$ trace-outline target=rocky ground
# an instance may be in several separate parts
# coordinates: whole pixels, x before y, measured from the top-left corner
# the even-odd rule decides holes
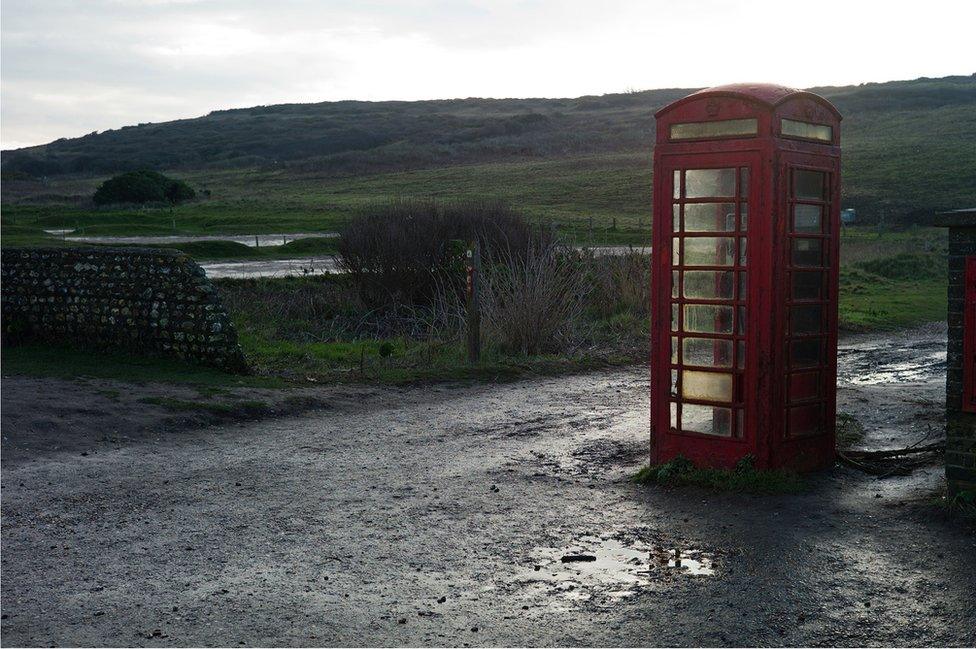
[[[221,401],[260,400],[266,408],[173,412],[172,405],[201,397],[191,389],[4,377],[2,396],[2,640],[5,645],[929,645],[976,645],[976,534],[970,525],[946,515],[938,502],[942,476],[937,464],[904,477],[877,479],[840,466],[812,477],[800,495],[764,496],[636,486],[627,480],[647,459],[647,369],[638,368],[495,385],[388,388],[322,388],[284,393],[254,390],[219,396]],[[884,448],[940,436],[945,364],[944,327],[884,337],[847,338],[840,353],[839,408],[858,418],[868,430],[861,447]],[[562,562],[577,553],[596,557],[596,561]]]

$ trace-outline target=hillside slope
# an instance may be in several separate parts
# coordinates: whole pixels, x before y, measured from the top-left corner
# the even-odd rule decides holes
[[[263,169],[336,178],[476,164],[562,160],[607,153],[650,153],[654,136],[654,111],[694,89],[667,89],[569,99],[474,99],[407,102],[334,102],[269,106],[214,112],[200,118],[134,126],[2,153],[4,176],[102,175],[122,170],[145,168],[203,173],[226,169]],[[843,130],[845,206],[857,207],[864,216],[910,217],[976,203],[976,79],[975,75],[812,89],[830,99],[844,115]],[[441,193],[439,187],[430,187],[423,193]]]

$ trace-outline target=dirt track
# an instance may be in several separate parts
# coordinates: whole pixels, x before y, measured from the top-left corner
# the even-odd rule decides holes
[[[489,386],[320,391],[332,408],[299,416],[165,433],[138,419],[132,398],[117,406],[127,423],[120,438],[84,425],[102,416],[72,412],[72,403],[96,388],[46,381],[45,393],[64,388],[70,399],[38,398],[31,412],[24,403],[39,385],[23,379],[4,378],[2,628],[4,645],[432,645],[563,644],[612,645],[976,645],[976,535],[970,527],[944,517],[933,500],[941,480],[937,465],[907,477],[879,480],[839,467],[813,478],[810,490],[798,496],[757,496],[639,487],[625,481],[647,458],[647,382],[644,368],[634,369]],[[862,445],[880,448],[939,433],[944,370],[944,329],[886,339],[850,338],[841,354],[840,408],[862,419],[870,432]],[[34,420],[48,422],[43,444],[24,444]],[[560,557],[572,553],[594,554],[597,562],[561,564]]]

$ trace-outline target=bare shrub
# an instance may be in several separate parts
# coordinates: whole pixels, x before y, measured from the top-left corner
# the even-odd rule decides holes
[[[500,258],[519,258],[529,247],[542,245],[549,237],[549,230],[531,224],[523,215],[505,203],[494,200],[470,200],[439,204],[432,200],[396,200],[386,204],[369,207],[342,231],[338,247],[338,264],[351,275],[360,289],[363,299],[375,305],[397,302],[405,304],[430,304],[445,287],[459,292],[464,278],[462,255],[465,241],[479,240],[483,258],[489,264]]]
[[[649,315],[651,259],[649,254],[635,250],[631,250],[623,254],[594,256],[591,253],[587,260],[588,274],[593,287],[588,302],[595,315],[600,318],[607,318],[624,312],[641,318]]]
[[[482,286],[482,317],[487,340],[507,352],[529,355],[562,350],[571,339],[574,327],[580,322],[585,308],[585,298],[590,288],[585,276],[579,254],[572,250],[552,243],[529,247],[518,257],[510,255],[485,268]]]

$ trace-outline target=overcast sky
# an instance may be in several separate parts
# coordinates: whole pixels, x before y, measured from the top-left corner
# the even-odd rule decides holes
[[[5,150],[137,123],[199,116],[215,109],[292,102],[473,97],[564,97],[652,88],[705,86],[738,81],[767,81],[802,87],[973,73],[976,69],[972,30],[976,20],[976,0],[819,0],[810,3],[793,0],[405,0],[398,1],[226,0],[2,0],[0,69],[0,139]]]

